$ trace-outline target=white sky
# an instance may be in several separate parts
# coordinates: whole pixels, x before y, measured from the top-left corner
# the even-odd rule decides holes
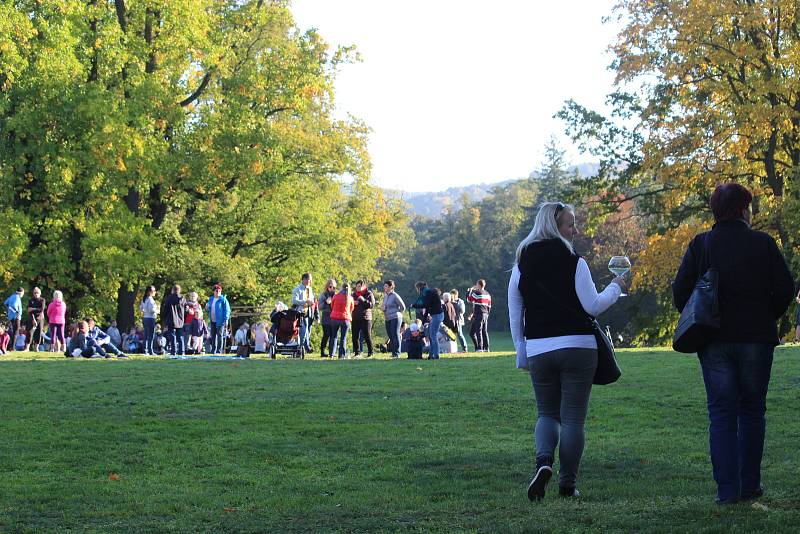
[[[606,68],[612,58],[606,50],[616,34],[612,25],[602,25],[601,18],[610,15],[615,0],[426,0],[292,0],[292,10],[300,29],[316,28],[331,45],[356,45],[364,61],[344,67],[336,81],[336,109],[363,119],[372,129],[369,148],[373,165],[373,180],[377,185],[409,191],[435,191],[462,185],[524,177],[541,165],[545,141],[553,134],[558,136],[572,164],[590,160],[589,155],[579,155],[563,135],[563,124],[552,117],[570,97],[593,109],[602,109],[605,96],[611,89],[613,76]]]

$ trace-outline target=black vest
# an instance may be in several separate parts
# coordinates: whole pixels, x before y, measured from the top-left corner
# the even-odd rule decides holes
[[[579,255],[570,253],[562,241],[556,238],[529,244],[522,252],[519,263],[520,279],[518,287],[522,295],[525,307],[525,321],[524,334],[526,339],[536,339],[572,335],[593,335],[592,327],[585,318],[587,314],[580,303],[575,288],[575,274]],[[565,308],[573,309],[577,313],[572,313]]]

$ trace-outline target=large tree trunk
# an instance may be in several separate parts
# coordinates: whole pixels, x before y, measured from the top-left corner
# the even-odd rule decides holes
[[[116,320],[120,332],[125,333],[130,329],[130,327],[135,325],[135,312],[136,296],[138,292],[137,287],[130,291],[124,284],[120,284],[118,291]]]

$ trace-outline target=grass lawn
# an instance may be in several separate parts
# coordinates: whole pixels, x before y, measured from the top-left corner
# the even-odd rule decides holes
[[[800,348],[777,349],[769,398],[767,441],[763,470],[766,495],[755,504],[716,507],[707,451],[707,425],[703,387],[696,358],[660,350],[629,350],[619,353],[624,378],[613,386],[595,387],[587,427],[587,442],[579,482],[583,499],[561,500],[551,490],[543,503],[529,503],[525,490],[533,468],[534,404],[529,376],[515,369],[510,352],[427,361],[254,359],[250,361],[74,360],[17,352],[0,360],[0,531],[153,532],[243,531],[247,532],[370,531],[527,531],[796,532],[800,523],[799,453]],[[511,348],[506,338],[494,337],[494,349]]]

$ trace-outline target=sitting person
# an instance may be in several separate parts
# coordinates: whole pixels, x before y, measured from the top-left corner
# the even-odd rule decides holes
[[[88,337],[88,325],[86,321],[80,321],[71,335],[67,346],[67,350],[65,356],[69,358],[78,357],[90,358],[99,357],[107,358],[110,357],[96,341]]]
[[[15,351],[25,351],[27,343],[26,342],[27,338],[25,325],[20,325],[19,329],[15,337],[14,348]]]
[[[281,319],[285,318],[286,314],[287,306],[280,301],[276,302],[274,310],[270,313],[270,320],[272,325],[269,332],[270,336],[274,336],[277,331]]]
[[[400,328],[400,352],[405,354],[408,350],[408,340],[410,336],[410,331],[407,322],[403,321]]]
[[[266,353],[268,348],[268,337],[269,335],[266,326],[265,322],[260,322],[255,325],[255,348],[253,352],[261,354]]]
[[[128,334],[124,335],[122,343],[123,349],[129,353],[138,353],[141,349],[142,345],[141,344],[138,336],[135,327],[131,327]]]
[[[110,335],[102,331],[96,324],[93,318],[91,317],[85,319],[88,326],[88,337],[96,342],[97,345],[103,346],[104,350],[112,353],[119,358],[126,358],[128,357],[112,343]]]
[[[408,359],[422,359],[425,345],[424,331],[422,327],[422,321],[418,318],[409,328],[408,345],[407,347]]]
[[[0,355],[4,355],[7,353],[8,347],[10,340],[10,336],[8,332],[7,333],[7,328],[5,324],[0,324]]]

